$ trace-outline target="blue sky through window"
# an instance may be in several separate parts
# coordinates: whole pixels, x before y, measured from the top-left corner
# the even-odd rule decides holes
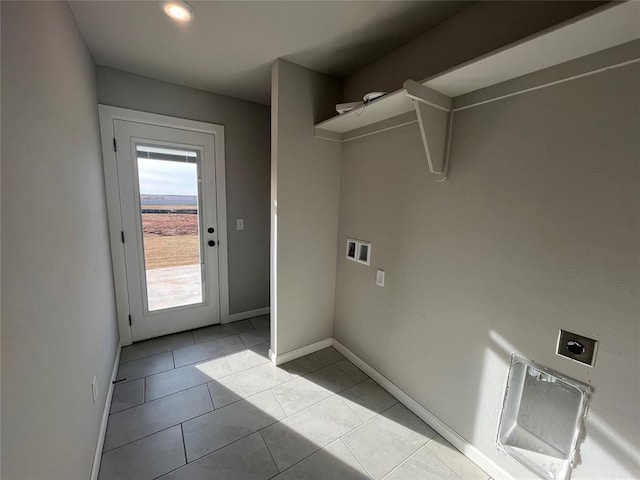
[[[197,154],[195,151],[136,145],[138,157],[138,170],[140,194],[145,195],[187,195],[196,196],[198,192]],[[152,158],[167,155],[176,156],[176,160]]]
[[[140,188],[140,194],[175,195],[197,195],[198,191],[197,172],[197,164],[139,158],[138,161],[138,168]]]

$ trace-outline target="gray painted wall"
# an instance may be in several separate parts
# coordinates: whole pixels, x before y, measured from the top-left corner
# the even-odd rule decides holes
[[[511,459],[496,455],[495,439],[510,355],[513,351],[594,386],[580,464],[572,479],[635,478],[639,469],[637,451],[640,440],[639,261],[640,118],[638,114],[640,73],[636,64],[455,113],[449,180],[439,184],[429,177],[417,124],[410,125],[343,144],[337,271],[335,337],[517,478],[536,478]],[[595,338],[601,341],[594,369],[579,365],[554,354],[559,327]],[[345,261],[343,252],[346,236],[373,241],[371,267]],[[386,287],[375,286],[375,267],[386,270]]]
[[[272,261],[274,265],[272,272],[272,327],[272,350],[279,355],[331,337],[333,329],[336,249],[340,179],[341,144],[313,138],[313,124],[327,115],[341,99],[342,87],[340,82],[332,78],[282,60],[276,60],[272,72],[272,150]]]
[[[263,105],[157,80],[98,65],[97,72],[98,103],[193,120],[225,125],[228,241],[229,293],[230,314],[239,313],[269,306],[269,245],[270,131],[269,107]],[[244,231],[236,230],[236,218],[244,218]]]
[[[2,2],[2,295],[2,479],[89,479],[118,340],[99,136],[94,69],[66,2]],[[92,403],[91,382],[95,374],[98,382],[98,402]]]
[[[605,3],[601,1],[482,1],[474,4],[453,17],[346,78],[344,84],[344,100],[349,101],[360,100],[365,93],[373,91],[385,91],[390,92],[401,88],[404,81],[408,79],[421,80],[437,74],[518,40],[576,16]]]

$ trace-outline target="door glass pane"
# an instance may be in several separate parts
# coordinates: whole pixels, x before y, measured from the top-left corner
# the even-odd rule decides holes
[[[147,304],[148,311],[153,311],[203,302],[201,246],[199,230],[200,222],[198,168],[199,162],[199,151],[154,146],[136,145],[143,238]]]

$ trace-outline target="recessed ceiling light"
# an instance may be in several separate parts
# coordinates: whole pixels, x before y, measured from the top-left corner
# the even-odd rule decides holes
[[[195,14],[195,12],[193,8],[190,4],[183,0],[171,0],[169,1],[160,1],[161,5],[165,13],[171,18],[181,23],[186,23],[192,20]]]

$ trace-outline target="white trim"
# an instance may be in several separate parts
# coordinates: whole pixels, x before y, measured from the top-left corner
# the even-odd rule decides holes
[[[394,397],[431,427],[445,439],[493,478],[501,480],[514,480],[514,478],[479,450],[468,442],[450,427],[402,390],[334,338],[331,345]]]
[[[256,317],[264,315],[270,314],[270,307],[264,307],[262,308],[238,313],[230,314],[226,322],[220,322],[222,323],[226,323],[238,321]]]
[[[269,358],[276,366],[296,359],[331,346],[334,340],[332,338],[328,338],[304,347],[281,354],[276,355],[271,348],[269,351]]]
[[[123,245],[121,241],[122,219],[118,186],[116,153],[113,149],[114,127],[114,120],[122,120],[215,135],[216,195],[216,201],[218,252],[218,268],[220,323],[230,322],[229,306],[226,191],[224,126],[110,106],[98,104],[106,191],[112,262],[120,339],[120,343],[124,346],[132,343],[132,336],[128,318],[129,313],[129,303]]]
[[[97,480],[99,472],[107,427],[111,405],[115,384],[113,383],[116,379],[118,370],[122,346],[119,344],[117,351],[113,367],[106,398],[103,413],[102,420],[98,436],[97,444],[92,467],[91,480]]]

